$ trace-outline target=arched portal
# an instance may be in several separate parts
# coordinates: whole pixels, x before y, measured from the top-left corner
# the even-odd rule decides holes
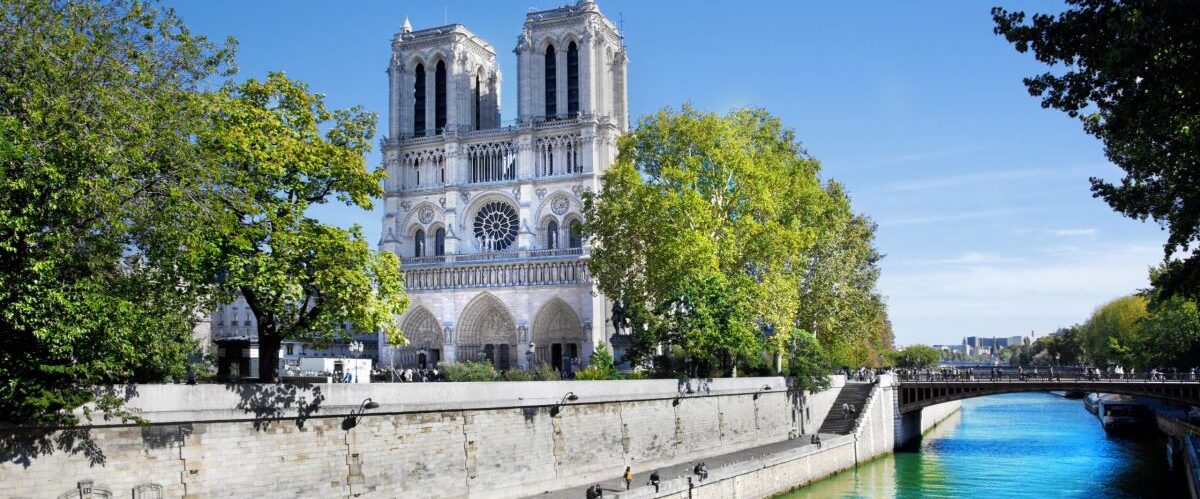
[[[423,307],[417,306],[409,311],[402,322],[401,329],[408,341],[407,345],[395,347],[391,364],[397,368],[428,368],[440,362],[443,345],[440,322],[430,311]]]
[[[539,311],[535,318],[533,325],[533,337],[539,361],[553,365],[557,369],[562,370],[580,355],[581,324],[578,314],[565,302],[558,298],[551,298]]]
[[[514,318],[502,302],[489,293],[483,293],[472,300],[464,309],[457,324],[456,345],[456,356],[459,361],[475,361],[484,360],[491,361],[498,369],[505,370],[515,365],[518,340],[517,330]]]

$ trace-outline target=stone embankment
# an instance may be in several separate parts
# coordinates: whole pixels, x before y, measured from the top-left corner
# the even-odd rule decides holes
[[[144,426],[100,421],[92,426],[47,433],[0,429],[0,498],[80,497],[85,488],[95,497],[516,497],[586,485],[618,477],[627,465],[644,474],[653,469],[687,469],[698,459],[709,459],[710,480],[688,486],[686,478],[665,477],[659,495],[629,495],[644,497],[767,497],[891,451],[896,444],[918,437],[928,422],[918,414],[899,417],[890,377],[873,387],[852,432],[846,435],[824,435],[821,448],[809,445],[808,434],[820,428],[846,381],[837,377],[831,389],[816,394],[790,391],[783,377],[716,379],[706,386],[672,380],[344,385],[146,385],[126,390],[128,406],[140,412]],[[380,405],[354,416],[368,399]],[[927,414],[940,414],[939,408],[926,408]]]

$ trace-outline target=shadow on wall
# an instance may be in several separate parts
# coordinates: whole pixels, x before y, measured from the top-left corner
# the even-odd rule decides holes
[[[92,437],[91,429],[87,427],[40,427],[14,425],[0,429],[0,462],[10,462],[28,468],[34,459],[57,451],[72,454],[81,454],[87,457],[91,466],[104,465],[106,460],[104,453]],[[107,409],[110,413],[103,416],[105,420],[117,418],[124,422],[142,422],[135,413],[125,410],[122,405],[138,395],[137,385],[122,385],[120,386],[94,387],[93,392],[95,402],[86,407],[84,423],[90,421],[97,408]]]
[[[254,427],[259,430],[267,430],[272,422],[284,419],[284,411],[293,407],[297,410],[296,425],[302,429],[306,421],[320,410],[321,403],[325,400],[320,387],[309,384],[240,384],[230,383],[225,385],[227,390],[237,393],[240,399],[236,407],[245,413],[254,415]]]

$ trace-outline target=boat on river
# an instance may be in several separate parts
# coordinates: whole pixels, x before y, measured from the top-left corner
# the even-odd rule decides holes
[[[1099,402],[1100,394],[1096,393],[1088,393],[1083,400],[1083,405],[1088,411],[1094,415],[1098,413]]]
[[[1132,397],[1124,395],[1112,394],[1100,394],[1098,398],[1097,417],[1106,431],[1112,432],[1139,429],[1152,419],[1152,413],[1149,408]]]

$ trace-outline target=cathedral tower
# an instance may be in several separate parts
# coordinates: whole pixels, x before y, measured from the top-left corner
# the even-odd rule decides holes
[[[592,0],[582,0],[576,4],[528,14],[515,49],[519,63],[518,116],[514,125],[500,127],[500,71],[492,46],[459,24],[414,31],[407,21],[393,40],[389,68],[389,127],[382,148],[387,173],[380,249],[402,257],[411,306],[400,322],[410,344],[406,346],[380,345],[380,363],[400,367],[422,367],[440,361],[490,360],[500,369],[525,368],[540,361],[565,371],[586,360],[598,343],[611,341],[606,313],[611,303],[596,293],[587,270],[588,244],[580,232],[583,195],[599,188],[599,177],[615,159],[617,138],[628,128],[625,51],[620,34]]]

